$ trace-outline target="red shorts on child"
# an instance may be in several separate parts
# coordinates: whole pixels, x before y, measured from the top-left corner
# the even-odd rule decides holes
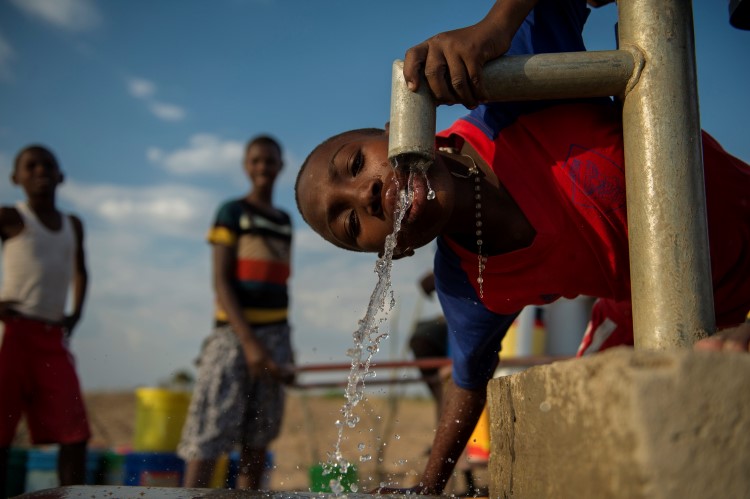
[[[11,445],[21,415],[25,414],[33,444],[57,443],[68,444],[86,441],[91,435],[73,357],[66,345],[62,327],[26,318],[14,317],[3,320],[0,327],[0,362],[0,448]]]

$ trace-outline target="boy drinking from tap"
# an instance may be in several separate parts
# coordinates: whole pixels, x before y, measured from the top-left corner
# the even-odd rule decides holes
[[[427,200],[428,181],[419,174],[413,178],[413,199],[403,218],[394,254],[396,258],[410,255],[414,250],[437,238],[434,270],[436,287],[447,322],[453,374],[429,460],[419,484],[410,491],[425,494],[441,493],[485,403],[487,382],[496,367],[501,339],[517,314],[525,305],[542,305],[563,296],[571,298],[581,294],[602,297],[621,307],[629,307],[630,289],[621,111],[612,101],[597,101],[483,104],[436,137],[437,156],[426,174],[436,198]],[[406,185],[405,173],[393,170],[388,162],[388,130],[362,129],[343,132],[322,142],[308,157],[299,172],[296,187],[298,208],[309,225],[332,244],[354,251],[383,252],[385,238],[392,232],[400,187]],[[404,73],[408,82],[423,67],[437,100],[475,105],[471,91],[477,62],[502,54],[507,47],[538,51],[583,50],[581,31],[588,11],[583,0],[540,2],[529,12],[511,2],[498,2],[483,21],[474,26],[438,35],[406,53]],[[750,307],[750,262],[744,251],[750,244],[750,166],[725,152],[709,135],[703,134],[703,143],[716,318],[719,328],[742,324]],[[521,23],[513,42],[494,45],[492,40],[501,40]],[[618,332],[619,344],[627,343],[627,332]],[[732,342],[747,350],[747,338]]]

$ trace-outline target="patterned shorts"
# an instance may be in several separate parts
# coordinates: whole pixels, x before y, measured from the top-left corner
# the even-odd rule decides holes
[[[256,448],[266,447],[279,433],[284,409],[284,389],[282,384],[275,380],[255,380],[250,378],[239,342],[230,326],[217,326],[205,341],[198,362],[197,379],[177,453],[184,460],[214,459],[240,445]],[[268,326],[253,326],[253,333],[271,354],[275,362],[282,364],[291,363],[292,357],[289,324],[277,324]]]

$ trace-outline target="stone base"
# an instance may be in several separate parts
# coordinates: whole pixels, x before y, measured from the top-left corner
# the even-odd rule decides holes
[[[519,374],[491,380],[488,390],[491,427],[490,498],[593,498],[613,497],[665,499],[750,497],[750,354],[681,351],[661,352],[635,351],[629,348],[617,348],[594,356],[535,367]]]

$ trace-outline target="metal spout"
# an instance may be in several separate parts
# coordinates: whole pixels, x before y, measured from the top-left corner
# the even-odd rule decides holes
[[[643,56],[636,50],[620,50],[543,54],[516,56],[504,56],[487,63],[483,69],[480,102],[504,101],[520,101],[622,95],[637,82],[643,67]],[[419,165],[423,170],[433,162],[435,153],[436,103],[423,76],[418,92],[408,90],[403,74],[403,60],[395,60],[392,67],[392,83],[389,146],[388,157],[392,164],[406,169]]]
[[[418,91],[414,92],[408,89],[403,74],[403,60],[395,60],[392,67],[392,84],[389,135],[389,144],[388,157],[392,165],[407,169],[412,166],[418,164],[426,168],[434,159],[434,150],[436,127],[436,105],[430,93],[427,83],[423,80]]]

